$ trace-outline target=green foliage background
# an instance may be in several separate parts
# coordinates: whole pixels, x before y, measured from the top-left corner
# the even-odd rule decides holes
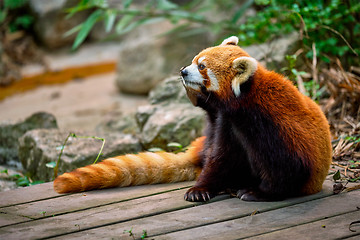
[[[356,0],[303,0],[297,1],[275,0],[246,0],[242,1],[218,0],[204,0],[184,1],[181,5],[168,0],[150,0],[141,8],[135,6],[132,0],[124,0],[120,9],[110,8],[107,0],[81,0],[77,6],[67,10],[70,17],[77,12],[89,9],[95,9],[84,23],[71,30],[68,34],[78,33],[73,46],[74,50],[83,42],[96,22],[103,21],[105,28],[109,34],[112,30],[116,34],[124,34],[139,26],[165,19],[173,23],[175,28],[171,31],[180,34],[189,35],[205,31],[210,31],[222,39],[226,36],[235,35],[239,37],[242,46],[268,41],[290,33],[296,31],[300,33],[300,37],[307,57],[312,58],[313,52],[312,47],[315,43],[317,57],[325,63],[330,63],[332,59],[339,58],[345,66],[359,65],[360,43],[360,2]],[[247,15],[251,7],[257,10],[255,15]],[[222,19],[218,16],[227,16]],[[193,23],[197,24],[195,28]]]

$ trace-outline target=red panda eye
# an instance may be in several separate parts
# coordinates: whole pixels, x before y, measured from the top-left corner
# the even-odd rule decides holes
[[[205,69],[205,65],[203,64],[199,64],[198,67],[199,70],[201,70]]]

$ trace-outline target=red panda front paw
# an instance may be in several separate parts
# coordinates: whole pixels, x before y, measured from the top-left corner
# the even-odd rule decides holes
[[[186,201],[197,202],[203,202],[208,201],[215,196],[215,195],[209,192],[206,188],[196,187],[192,187],[185,193],[184,198]]]
[[[258,192],[246,189],[240,189],[242,190],[238,190],[236,195],[237,195],[238,198],[244,201],[266,201],[266,199],[260,196],[262,195],[258,193]]]

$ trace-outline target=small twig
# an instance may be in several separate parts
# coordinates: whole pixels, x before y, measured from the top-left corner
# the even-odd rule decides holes
[[[313,59],[312,60],[312,75],[313,79],[312,94],[312,99],[316,99],[316,94],[317,90],[316,87],[318,84],[318,79],[317,62],[316,45],[314,41],[312,44]]]
[[[343,190],[346,192],[348,192],[360,189],[360,184],[350,187],[348,187],[345,189]]]
[[[346,173],[346,169],[350,171],[355,173],[359,171],[354,170],[350,168],[347,167],[349,166],[346,166],[333,162],[331,164],[345,169],[345,173]],[[346,174],[345,175],[346,177]]]
[[[55,167],[54,168],[54,178],[56,178],[58,174],[58,169],[61,157],[66,144],[69,138],[74,135],[73,133],[69,133],[69,134],[66,138],[61,148],[61,152],[60,153]]]
[[[78,136],[74,134],[73,133],[74,137],[81,138],[90,138],[103,141],[103,143],[97,156],[94,162],[93,161],[93,165],[94,163],[95,165],[100,156],[102,152],[103,148],[105,144],[105,139],[103,138],[98,137],[94,136]]]
[[[320,26],[333,32],[342,38],[342,39],[352,51],[357,57],[358,55],[354,49],[353,49],[349,43],[342,34],[337,31],[336,30],[325,25],[320,25]]]
[[[299,90],[302,94],[306,95],[306,91],[302,77],[298,74],[297,76],[296,74],[296,78],[297,84]]]
[[[74,133],[69,133],[69,134],[65,140],[62,146],[61,147],[61,151],[58,158],[56,165],[54,168],[54,178],[56,178],[58,174],[58,169],[61,157],[64,149],[67,142],[70,137],[79,138],[90,138],[98,140],[101,140],[103,143],[99,152],[93,164],[97,164],[96,163],[102,153],[105,143],[105,139],[103,138],[98,137],[94,136],[78,136]]]
[[[301,22],[300,29],[300,38],[302,41],[304,36],[303,32],[305,32],[305,37],[308,38],[309,38],[308,31],[307,33],[307,28],[304,20],[301,14],[297,12],[293,11],[289,11],[292,13],[298,16]]]

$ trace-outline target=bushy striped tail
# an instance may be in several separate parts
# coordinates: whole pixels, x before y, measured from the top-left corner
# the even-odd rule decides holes
[[[204,136],[194,140],[186,152],[176,154],[164,152],[159,152],[155,153],[149,152],[145,152],[137,154],[129,154],[106,159],[99,163],[76,169],[69,173],[65,173],[57,177],[54,182],[54,190],[59,193],[79,192],[96,189],[150,184],[188,181],[195,180],[201,172],[201,166],[199,157],[199,153],[203,148]]]

